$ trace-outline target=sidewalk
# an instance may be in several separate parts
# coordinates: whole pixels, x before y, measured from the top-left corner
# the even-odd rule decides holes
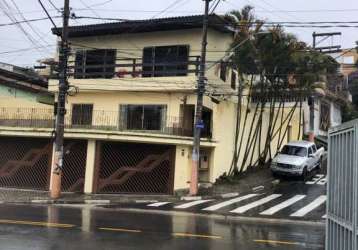
[[[61,198],[56,200],[49,198],[49,191],[26,190],[22,189],[4,188],[0,188],[0,203],[22,203],[45,204],[109,204],[132,203],[136,203],[155,202],[165,200],[169,200],[176,201],[180,199],[180,197],[171,196],[167,195],[140,195],[118,194],[95,194],[91,195],[78,193],[62,193]]]
[[[214,184],[212,190],[212,195],[216,196],[217,195],[222,195],[226,193],[230,193],[237,192],[241,194],[251,192],[256,192],[261,191],[266,189],[270,189],[280,181],[274,178],[269,168],[262,168],[254,171],[246,172],[240,177],[231,182],[223,183]]]
[[[142,203],[166,201],[176,202],[182,199],[193,200],[219,198],[227,198],[231,195],[235,196],[250,192],[258,192],[267,189],[272,188],[274,184],[274,180],[269,169],[264,168],[247,174],[236,180],[235,183],[226,183],[214,184],[211,188],[205,189],[200,189],[199,197],[188,197],[185,195],[170,195],[132,194],[91,194],[93,195],[77,193],[62,193],[61,199],[54,200],[49,198],[49,192],[47,191],[28,190],[11,188],[0,188],[0,203],[22,203],[45,204],[110,204],[133,203]]]

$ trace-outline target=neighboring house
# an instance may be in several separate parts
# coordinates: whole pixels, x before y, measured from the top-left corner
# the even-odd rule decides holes
[[[356,67],[358,60],[358,54],[356,50],[354,49],[343,49],[341,53],[340,51],[340,54],[336,54],[332,56],[335,58],[340,65],[340,72],[345,76],[347,76],[351,74],[352,72],[357,71],[357,65]]]
[[[53,101],[54,95],[48,91],[48,85],[47,80],[41,77],[35,72],[32,70],[23,68],[13,65],[4,63],[0,63],[0,107],[5,108],[3,107],[43,108],[47,108],[51,105],[53,105]]]
[[[0,63],[0,124],[3,126],[14,126],[27,124],[25,117],[31,117],[35,119],[37,115],[38,117],[42,116],[42,110],[47,110],[52,108],[54,101],[54,94],[49,92],[47,80],[41,77],[35,72],[33,70],[19,67],[4,63]],[[51,115],[54,112],[50,112]]]
[[[318,89],[315,91],[314,106],[314,132],[315,136],[327,143],[328,130],[329,128],[340,125],[342,122],[342,107],[346,101],[343,97],[333,93],[326,89]],[[304,129],[306,135],[309,131],[309,116],[310,114],[308,102],[306,102],[304,106]]]
[[[63,191],[78,191],[88,193],[148,193],[171,194],[175,192],[188,189],[190,177],[193,128],[196,99],[196,90],[201,46],[202,16],[185,16],[179,17],[111,23],[69,27],[69,37],[72,50],[69,65],[69,75],[70,93],[67,97],[65,123],[65,155],[62,186]],[[228,172],[233,161],[238,103],[238,80],[235,72],[220,61],[230,47],[233,37],[231,25],[218,15],[211,15],[209,19],[207,63],[207,74],[208,82],[204,99],[203,118],[204,129],[202,131],[199,176],[200,183],[213,183],[220,176]],[[22,121],[15,126],[0,126],[0,135],[7,136],[7,140],[0,140],[0,150],[6,152],[0,160],[0,186],[6,186],[47,190],[50,182],[50,167],[52,159],[53,119],[53,107],[45,111],[40,109],[28,115],[26,109],[18,109],[15,121]],[[290,113],[292,105],[288,102],[280,115],[279,122],[273,128],[279,136],[272,140],[270,153],[275,154],[280,141],[285,141],[302,136],[303,114],[297,111]],[[260,146],[263,141],[255,140],[254,149],[249,161],[243,164],[245,168],[257,160],[260,154]],[[56,94],[58,90],[58,80],[50,79],[48,90]],[[255,103],[243,100],[242,109],[254,110]],[[250,131],[243,133],[243,148],[247,145]],[[255,112],[249,111],[247,117],[248,122],[255,117]],[[263,135],[267,129],[267,123],[259,130]],[[263,116],[268,117],[270,109],[264,109]],[[54,29],[53,34],[59,34],[60,30]],[[292,119],[283,119],[289,114]],[[242,122],[245,117],[240,115]]]
[[[354,49],[344,49],[341,53],[332,55],[337,61],[340,65],[339,72],[343,75],[344,79],[342,87],[341,85],[337,87],[347,91],[347,96],[348,100],[355,102],[353,103],[358,103],[358,96],[356,93],[357,86],[353,86],[353,80],[354,80],[358,79],[358,52]]]

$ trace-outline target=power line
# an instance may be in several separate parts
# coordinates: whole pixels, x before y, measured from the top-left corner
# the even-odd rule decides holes
[[[262,25],[271,27],[274,25],[279,25],[283,27],[291,27],[291,23],[293,25],[306,25],[303,27],[318,27],[316,26],[308,26],[311,24],[358,24],[358,21],[307,21],[303,22],[278,21],[274,22],[266,22]],[[62,18],[61,16],[52,16],[48,17],[45,17],[33,19],[28,19],[26,20],[0,24],[0,28],[2,26],[10,26],[23,23],[34,22],[53,19]],[[96,20],[117,21],[122,22],[129,21],[129,22],[132,20],[119,18],[104,17],[82,16],[73,16],[72,19],[92,19]],[[244,26],[247,24],[254,24],[258,22],[247,22],[245,23],[235,25],[238,26]],[[185,24],[192,24],[201,23],[199,22],[192,22],[186,21],[182,23]],[[162,23],[166,23],[170,24],[172,22],[170,21],[166,21]],[[223,23],[212,23],[211,21],[211,24],[216,24],[218,25]],[[331,25],[330,27],[341,27],[339,26],[335,26]],[[356,27],[354,26],[346,26],[349,27]],[[172,21],[175,22],[177,21]]]
[[[48,18],[56,29],[57,29],[57,27],[55,23],[49,13],[46,8],[41,1],[42,0],[38,0],[38,1],[41,6],[41,7],[46,14]]]
[[[52,7],[60,13],[62,13],[62,11],[56,7],[56,5],[50,0],[48,0],[48,1]]]
[[[7,54],[18,53],[26,51],[32,50],[50,47],[54,47],[57,45],[50,45],[46,46],[43,46],[31,47],[20,49],[8,51],[0,52],[0,54]]]
[[[218,6],[221,0],[216,0],[216,4],[214,1],[213,3],[210,9],[209,8],[210,14],[213,14],[215,10]]]
[[[27,20],[23,14],[21,12],[19,8],[14,0],[11,0],[11,1],[15,7],[18,12],[19,10],[20,14],[20,15],[23,20],[27,25],[39,38],[43,43],[49,45],[49,43],[43,39],[44,34],[43,34],[39,31],[29,22]]]
[[[8,23],[6,23],[0,24],[0,27],[5,26],[10,26],[23,23],[32,22],[34,22],[46,20],[50,19],[47,17],[42,17],[44,18],[29,19],[21,21],[14,22]],[[54,16],[51,18],[61,18],[61,16]]]
[[[107,4],[113,1],[114,0],[108,0],[104,2],[91,5],[88,7],[93,7],[102,6]]]
[[[83,4],[81,5],[83,5],[90,10],[93,14],[99,18],[100,18],[100,15],[88,5],[82,0],[79,1]]]
[[[358,9],[314,9],[310,10],[278,10],[266,11],[262,11],[258,10],[257,12],[270,12],[274,13],[276,12],[293,13],[309,13],[326,12],[358,12]]]
[[[3,2],[0,2],[0,6],[3,13],[13,22],[18,22],[17,18],[11,14],[11,11],[12,9],[8,3],[4,0],[1,1]],[[29,42],[33,44],[38,52],[41,54],[44,53],[38,49],[40,48],[37,48],[38,45],[36,40],[27,32],[21,24],[16,24],[16,25],[25,36]]]

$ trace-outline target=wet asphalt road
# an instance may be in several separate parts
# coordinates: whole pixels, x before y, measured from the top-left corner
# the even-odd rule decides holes
[[[119,205],[111,205],[105,206],[113,208],[119,207],[126,208],[131,208],[154,211],[166,211],[168,212],[177,211],[209,215],[216,214],[227,216],[236,216],[251,217],[265,219],[309,221],[323,222],[326,211],[326,207],[325,202],[315,207],[314,203],[326,195],[326,163],[321,170],[316,170],[311,173],[311,178],[305,182],[300,178],[281,178],[279,184],[270,189],[255,192],[241,193],[237,197],[225,198],[205,198],[197,203],[189,201],[175,201],[177,202],[162,200],[164,201],[133,204],[133,203]],[[275,195],[279,196],[271,200],[260,205],[254,205],[261,199],[265,199]],[[249,209],[241,213],[232,212],[236,209],[245,206],[253,206]],[[237,202],[229,202],[248,195],[257,195]],[[306,207],[307,212],[299,216],[295,213]],[[286,206],[285,203],[292,199],[298,198],[296,197],[301,196],[298,201],[293,202]],[[276,211],[266,214],[263,212],[276,208]],[[210,210],[211,206],[217,206],[217,208]]]
[[[53,250],[62,249],[169,249],[173,250],[180,249],[238,249],[247,250],[266,249],[296,250],[307,249],[324,249],[324,228],[315,226],[267,224],[257,221],[253,223],[245,223],[237,221],[230,221],[212,216],[204,216],[180,214],[163,214],[157,213],[153,214],[141,212],[126,212],[118,210],[99,208],[88,206],[53,206],[10,205],[0,204],[0,249],[9,250],[21,249],[36,250],[49,249]]]

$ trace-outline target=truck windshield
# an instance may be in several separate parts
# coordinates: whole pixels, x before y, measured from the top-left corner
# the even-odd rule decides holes
[[[288,155],[299,156],[303,157],[307,156],[307,149],[304,147],[295,146],[291,146],[285,145],[282,150],[281,153],[282,154]]]

